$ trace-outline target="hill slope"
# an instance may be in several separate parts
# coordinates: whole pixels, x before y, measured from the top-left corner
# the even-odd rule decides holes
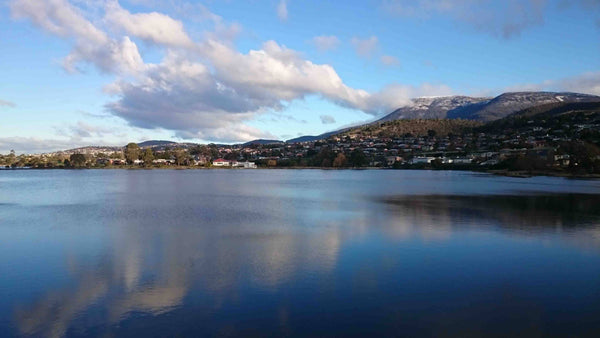
[[[487,102],[491,98],[482,98],[463,96],[448,96],[446,97],[434,97],[430,98],[426,97],[420,98],[416,98],[412,100],[413,104],[409,106],[402,107],[383,117],[378,122],[390,121],[400,119],[427,119],[446,118],[448,111],[462,107],[466,107]]]
[[[499,119],[524,109],[545,104],[569,102],[600,102],[600,97],[592,95],[573,93],[531,92],[513,92],[502,94],[494,98],[481,97],[455,96],[431,98],[415,98],[412,105],[400,108],[382,118],[379,122],[401,119],[432,119],[447,118],[454,119],[459,118],[487,122]]]
[[[505,93],[498,96],[484,104],[472,106],[459,107],[448,112],[447,118],[460,118],[476,120],[488,122],[502,118],[525,109],[537,106],[555,103],[556,104],[575,102],[600,102],[600,97],[591,95],[572,93],[532,92],[515,92],[511,93]]]

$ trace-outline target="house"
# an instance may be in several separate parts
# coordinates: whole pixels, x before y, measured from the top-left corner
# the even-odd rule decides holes
[[[257,168],[257,165],[253,162],[245,161],[247,162],[240,162],[243,166],[244,169],[252,169]]]
[[[231,165],[231,164],[228,160],[221,158],[219,158],[212,161],[213,166],[223,167],[227,166],[227,167]]]
[[[433,157],[414,157],[411,161],[412,164],[416,164],[425,163],[429,164],[430,163],[437,158]]]
[[[394,163],[398,162],[402,162],[402,157],[396,156],[386,156],[386,161],[388,166],[392,166]]]
[[[570,165],[570,155],[568,154],[563,154],[559,155],[554,155],[555,166],[556,165],[565,167]]]
[[[151,162],[154,164],[159,164],[163,165],[165,164],[169,164],[168,160],[164,159],[155,159]]]
[[[472,158],[462,157],[464,158],[454,158],[452,163],[457,164],[470,164],[474,161],[473,160]]]

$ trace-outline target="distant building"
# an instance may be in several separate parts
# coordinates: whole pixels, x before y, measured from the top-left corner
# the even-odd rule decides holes
[[[411,164],[419,164],[424,163],[428,164],[432,162],[432,161],[436,159],[435,157],[415,157],[411,160]]]
[[[257,165],[253,162],[245,161],[247,162],[239,162],[242,164],[243,168],[248,169],[252,169],[257,168]]]
[[[222,158],[219,158],[212,161],[212,163],[213,166],[223,167],[225,166],[229,166],[231,165],[230,161],[227,160]]]

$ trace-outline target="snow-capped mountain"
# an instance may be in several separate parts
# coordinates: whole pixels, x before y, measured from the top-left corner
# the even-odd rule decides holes
[[[458,118],[476,120],[487,122],[499,119],[521,110],[535,106],[552,103],[569,102],[593,102],[600,101],[600,97],[592,95],[573,93],[535,92],[512,92],[502,94],[494,98],[482,98],[462,96],[456,96],[429,98],[417,98],[412,100],[413,104],[409,106],[401,107],[378,121],[386,121],[398,119],[406,119],[423,118],[427,119],[446,118]]]

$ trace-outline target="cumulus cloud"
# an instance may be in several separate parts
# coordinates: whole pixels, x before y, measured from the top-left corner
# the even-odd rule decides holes
[[[372,94],[368,99],[368,104],[371,108],[381,112],[390,112],[394,109],[412,104],[411,99],[416,97],[433,96],[444,96],[453,95],[454,93],[449,86],[425,83],[419,86],[414,86],[398,84],[392,84],[385,87],[378,92]]]
[[[46,1],[28,0],[13,0],[10,5],[12,16],[17,19],[29,19],[35,25],[49,32],[62,37],[75,39],[73,50],[63,61],[65,69],[72,72],[76,70],[77,64],[82,61],[92,63],[104,72],[131,73],[139,71],[143,67],[143,62],[136,45],[126,36],[119,39],[111,39],[106,33],[99,29],[84,17],[80,10],[65,0],[50,0]]]
[[[173,19],[166,15],[155,12],[132,14],[120,6],[117,1],[109,1],[106,6],[106,14],[105,19],[109,24],[120,28],[124,30],[129,34],[138,37],[143,40],[159,44],[170,46],[189,47],[193,46],[193,42],[184,29],[182,22]]]
[[[387,55],[382,55],[380,59],[381,63],[386,66],[399,66],[400,64],[400,63],[399,59],[393,56]]]
[[[340,44],[340,40],[335,36],[331,35],[332,36],[319,36],[312,38],[312,42],[316,48],[320,51],[328,51],[336,49],[339,45]]]
[[[352,38],[351,41],[352,46],[354,47],[357,54],[362,57],[371,57],[373,53],[378,47],[379,41],[376,36],[372,36],[365,39],[361,39],[357,37]]]
[[[548,0],[515,0],[493,1],[467,0],[456,1],[440,0],[383,0],[382,7],[384,11],[393,15],[405,17],[414,17],[422,19],[428,19],[435,15],[441,15],[450,17],[456,21],[464,23],[480,31],[505,38],[510,38],[518,35],[524,30],[530,27],[542,24],[544,20],[544,12],[547,6]]]
[[[288,19],[288,13],[287,4],[287,0],[280,0],[280,1],[277,6],[277,15],[280,20],[285,21]]]
[[[552,80],[548,80],[538,83],[527,83],[514,85],[503,89],[503,91],[561,91],[572,92],[595,95],[600,95],[600,72],[586,72],[575,76]]]
[[[16,107],[16,104],[10,101],[0,99],[0,107],[5,107],[12,108]]]
[[[323,125],[324,124],[331,124],[336,123],[336,121],[334,117],[330,115],[320,115],[320,119]]]
[[[260,138],[275,138],[271,134],[250,126],[249,122],[266,112],[281,111],[290,102],[312,96],[317,96],[343,107],[362,111],[375,117],[409,103],[411,97],[425,95],[443,95],[450,90],[444,86],[424,85],[415,87],[396,84],[388,86],[377,92],[369,92],[346,85],[331,65],[315,64],[296,51],[272,41],[264,42],[260,48],[241,53],[227,40],[216,34],[207,34],[201,41],[193,42],[180,22],[160,13],[130,13],[114,1],[105,2],[103,22],[107,22],[113,29],[103,31],[84,16],[82,9],[64,0],[35,1],[31,0],[14,0],[10,4],[14,17],[28,19],[46,31],[73,41],[73,51],[66,58],[66,65],[76,65],[85,62],[116,75],[116,80],[106,86],[105,91],[113,97],[105,106],[107,112],[123,119],[134,127],[173,131],[177,137],[226,142],[242,141]],[[144,63],[135,43],[128,35],[113,35],[124,33],[149,42],[166,53],[159,63]],[[360,54],[368,56],[377,48],[378,38],[373,36],[364,40],[353,38],[353,44]],[[79,123],[68,132],[83,137],[99,135],[99,131]],[[219,17],[205,14],[216,28],[227,26]]]

